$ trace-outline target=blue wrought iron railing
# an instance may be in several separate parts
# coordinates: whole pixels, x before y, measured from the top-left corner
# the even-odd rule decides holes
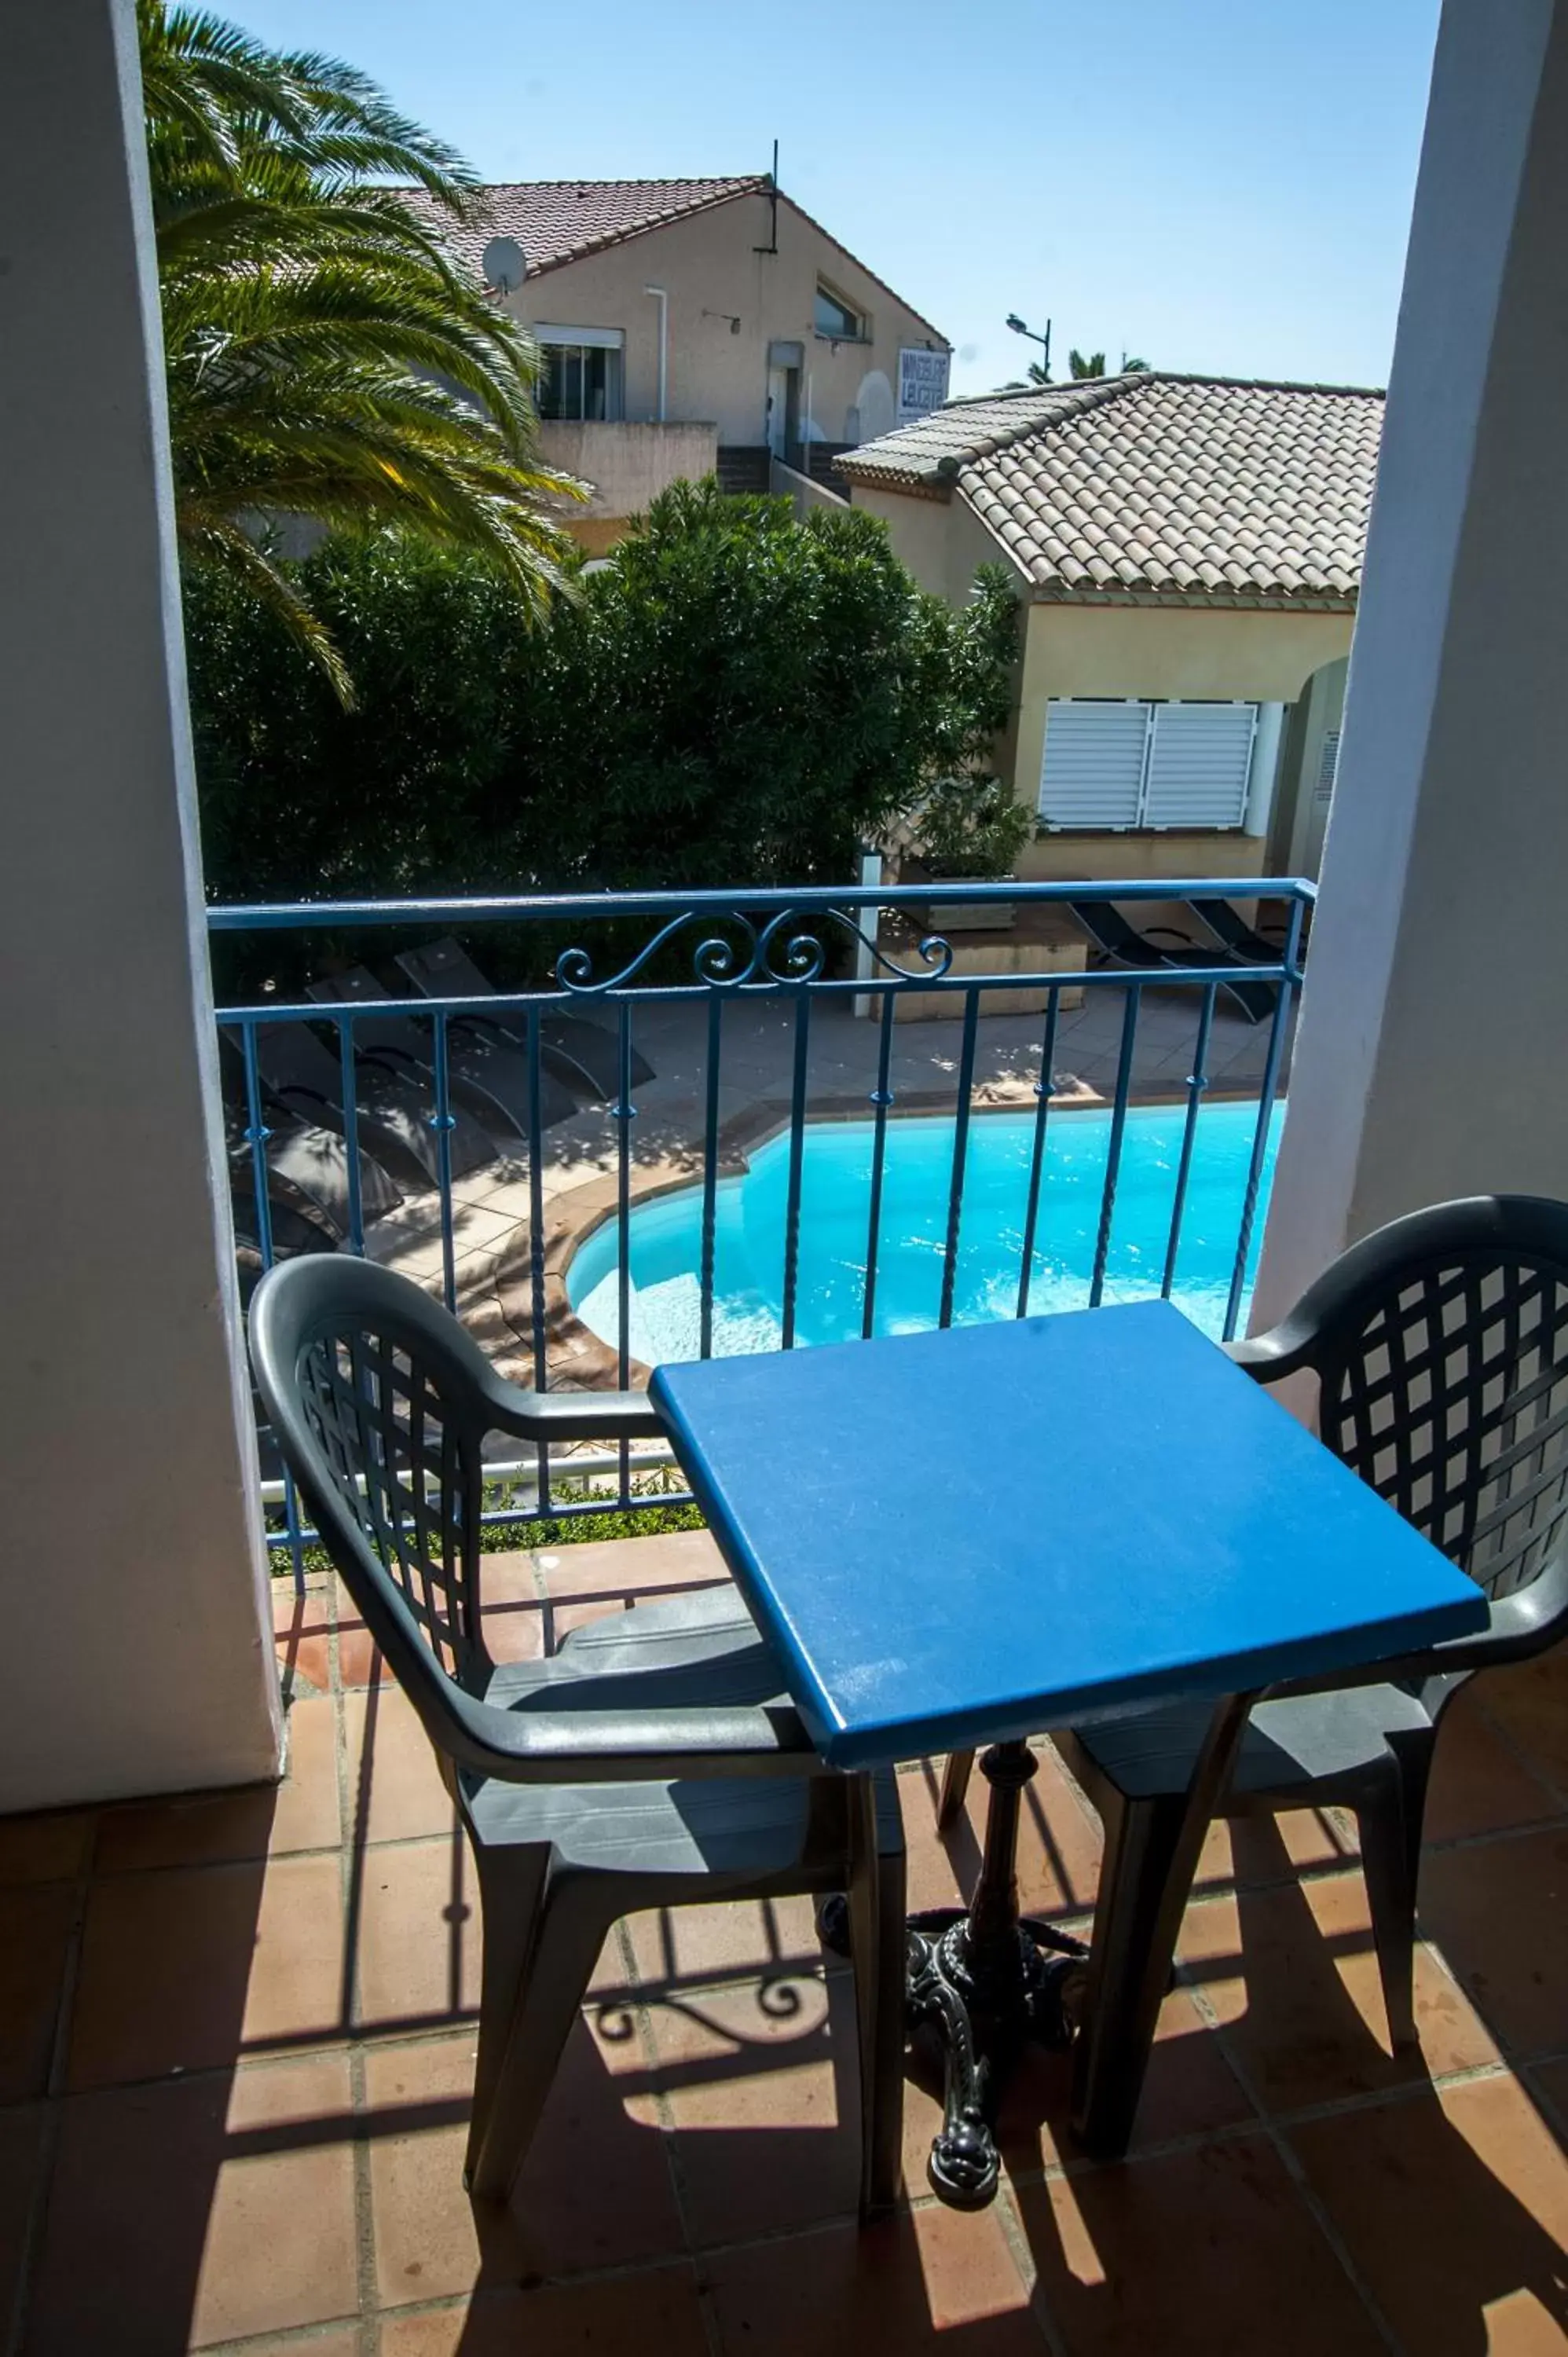
[[[615,1320],[605,1379],[634,1381],[632,1219],[638,1195],[631,1139],[639,1108],[639,1034],[654,1008],[692,1010],[682,1056],[699,1207],[696,1351],[715,1349],[715,1255],[723,1155],[726,1028],[737,1005],[773,1001],[789,1016],[779,1073],[788,1089],[778,1342],[797,1343],[806,1144],[813,1109],[842,1120],[850,1106],[842,1082],[828,1093],[813,1088],[813,1023],[863,1015],[870,1164],[858,1332],[877,1330],[879,1266],[887,1250],[889,1132],[900,1113],[896,1069],[900,1004],[920,993],[922,1013],[949,1012],[957,1029],[951,1070],[951,1152],[945,1159],[936,1323],[953,1321],[979,1057],[1000,993],[1034,1006],[1023,1086],[1033,1091],[1015,1287],[1006,1279],[1006,1314],[1027,1315],[1048,1175],[1047,1143],[1060,1103],[1056,1067],[1075,1006],[1118,1006],[1110,1088],[1085,1093],[1108,1118],[1099,1204],[1082,1289],[1090,1307],[1105,1297],[1130,1107],[1150,1095],[1174,1105],[1180,1126],[1165,1233],[1147,1255],[1147,1289],[1174,1293],[1215,1042],[1225,1037],[1231,1093],[1240,1064],[1256,1101],[1223,1293],[1222,1333],[1234,1334],[1241,1313],[1273,1113],[1281,1097],[1313,888],[1298,878],[1230,878],[1079,883],[979,883],[212,907],[213,935],[338,936],[361,930],[410,942],[456,932],[478,957],[499,928],[515,967],[519,935],[554,945],[543,985],[486,995],[279,997],[219,1007],[219,1033],[229,1043],[236,1215],[252,1268],[306,1243],[390,1257],[375,1219],[387,1185],[373,1150],[389,1120],[417,1123],[423,1182],[401,1209],[399,1233],[439,1242],[439,1286],[448,1308],[463,1313],[454,1135],[476,1118],[467,1051],[473,1023],[504,1026],[526,1079],[510,1106],[505,1155],[525,1173],[525,1298],[518,1353],[535,1385],[582,1379],[578,1367],[554,1366],[545,1240],[553,1143],[547,1115],[549,1026],[566,1014],[602,1024],[613,1084],[599,1118],[608,1128],[594,1167],[613,1176]],[[650,1460],[623,1448],[612,1455],[497,1465],[487,1518],[499,1524],[623,1512],[644,1501]],[[1145,938],[1165,963],[1143,967],[1077,952],[1071,905],[1186,903],[1188,946],[1150,927]],[[1219,949],[1190,904],[1267,901],[1284,920],[1276,952],[1243,961]],[[1185,1010],[1177,1045],[1139,1073],[1139,1028],[1149,992]],[[995,954],[996,932],[942,931],[942,910],[1006,903],[1018,919],[1007,958]],[[291,1553],[297,1572],[309,1540],[283,1476],[270,1485],[269,1544]],[[332,1085],[315,1073],[295,1085],[270,1049],[309,1026],[309,1053],[331,1056]],[[370,1036],[404,1020],[419,1027],[420,1054],[387,1057]],[[1257,1047],[1239,1060],[1230,1002],[1241,983]],[[299,1187],[313,1153],[338,1189],[326,1210]],[[1055,911],[1058,939],[1032,960],[1028,945],[1049,931]],[[306,971],[296,942],[287,963]]]

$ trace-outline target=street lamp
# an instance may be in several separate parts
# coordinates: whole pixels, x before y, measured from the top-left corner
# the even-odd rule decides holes
[[[1030,329],[1017,314],[1009,314],[1004,323],[1010,329],[1041,345],[1043,351],[1043,365],[1046,380],[1049,378],[1050,359],[1051,322],[1048,317],[1043,336]]]

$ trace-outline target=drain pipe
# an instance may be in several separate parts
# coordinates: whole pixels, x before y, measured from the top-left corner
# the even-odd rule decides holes
[[[667,290],[661,286],[648,285],[644,289],[645,295],[659,301],[660,309],[657,394],[657,422],[662,425],[666,420],[667,391],[667,339],[668,296]]]

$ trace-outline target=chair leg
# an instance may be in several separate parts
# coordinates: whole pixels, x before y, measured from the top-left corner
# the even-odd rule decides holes
[[[1217,1704],[1188,1793],[1133,1802],[1111,1789],[1104,1795],[1105,1856],[1101,1872],[1084,2005],[1084,2026],[1075,2046],[1071,2115],[1075,2135],[1096,2158],[1119,2158],[1129,2143],[1161,2004],[1168,1986],[1175,1946],[1207,1826],[1225,1791],[1251,1698],[1234,1695]]]
[[[550,2090],[560,2057],[586,1991],[608,1926],[602,1908],[581,1903],[592,1895],[586,1882],[578,1882],[548,1896],[526,1965],[507,1998],[498,1978],[493,1993],[499,2018],[480,2021],[480,2047],[489,2095],[482,2112],[476,2104],[467,2155],[466,2181],[475,2198],[503,2201],[510,2195]],[[488,1974],[485,1998],[493,1996]]]
[[[1396,2051],[1418,2044],[1413,2001],[1413,1975],[1416,1900],[1424,1807],[1434,1745],[1430,1738],[1421,1745],[1401,1746],[1393,1772],[1379,1780],[1377,1789],[1356,1805],[1363,1869],[1391,2041]]]
[[[938,1830],[944,1831],[954,1823],[962,1811],[975,1760],[974,1750],[969,1749],[950,1752],[946,1760],[937,1816]]]
[[[904,2047],[906,1870],[901,1832],[879,1840],[876,1777],[858,1774],[850,1780],[851,1857],[848,1899],[855,2000],[861,2105],[861,2215],[868,2218],[891,2208],[898,2194],[902,2146]]]

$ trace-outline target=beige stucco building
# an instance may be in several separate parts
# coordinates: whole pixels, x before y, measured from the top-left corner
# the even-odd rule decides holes
[[[1015,711],[998,761],[1039,823],[1019,866],[1031,877],[1316,873],[1333,780],[1346,673],[1381,423],[1381,394],[1351,389],[1244,383],[1145,373],[958,402],[841,460],[855,501],[886,520],[896,548],[921,583],[959,604],[982,564],[1002,564],[1018,587],[1023,618]]]
[[[479,225],[447,240],[496,286],[498,299],[535,334],[546,367],[540,399],[544,455],[596,485],[591,509],[568,520],[589,546],[607,546],[666,482],[717,470],[731,489],[767,489],[776,466],[821,474],[833,457],[930,410],[946,396],[949,347],[941,334],[763,176],[674,181],[524,183],[489,188]]]

